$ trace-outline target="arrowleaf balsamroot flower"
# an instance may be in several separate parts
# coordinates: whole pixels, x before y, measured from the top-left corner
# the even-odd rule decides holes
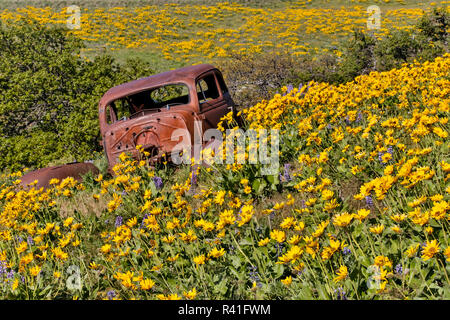
[[[206,259],[205,255],[199,255],[201,256],[197,256],[193,258],[194,263],[198,265],[200,265],[205,264],[206,260]]]
[[[196,295],[197,297],[197,292],[196,288],[193,288],[193,289],[187,292],[185,291],[184,290],[183,295],[186,299],[191,300],[195,299]]]
[[[214,247],[208,254],[209,257],[218,258],[224,255],[225,253],[225,252],[224,248],[218,249],[216,248],[218,247]]]
[[[333,279],[336,283],[345,279],[348,275],[348,270],[346,266],[342,264],[336,272],[337,276]]]
[[[272,239],[280,243],[284,242],[286,239],[286,235],[284,231],[278,230],[274,229],[276,230],[271,231],[270,234],[271,239]]]
[[[369,230],[370,232],[376,234],[380,234],[382,233],[384,229],[384,225],[381,224],[373,227],[370,227]]]
[[[340,227],[344,227],[348,226],[353,218],[353,215],[348,213],[349,212],[343,212],[343,213],[335,215],[333,219],[333,224]]]
[[[148,290],[152,289],[155,284],[155,282],[153,280],[149,279],[142,279],[139,284],[142,290]]]
[[[421,256],[424,261],[426,261],[434,257],[440,250],[437,240],[432,240],[430,241],[426,241],[426,243],[422,251],[422,256]]]
[[[408,248],[405,252],[406,255],[410,258],[411,258],[417,253],[420,246],[420,244],[415,244],[417,245],[413,245]]]
[[[286,277],[287,278],[281,280],[282,283],[287,286],[290,286],[292,282],[292,276],[290,276]]]

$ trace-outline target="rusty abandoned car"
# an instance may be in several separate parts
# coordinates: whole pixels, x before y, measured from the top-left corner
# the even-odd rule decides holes
[[[216,128],[222,117],[234,109],[234,103],[225,83],[221,72],[209,63],[186,67],[150,76],[119,85],[108,90],[100,100],[99,105],[99,122],[103,148],[108,161],[108,166],[110,173],[118,160],[120,154],[124,152],[131,154],[133,158],[138,159],[141,155],[135,147],[139,145],[150,154],[150,161],[155,162],[164,155],[171,154],[179,143],[173,136],[175,130],[181,129],[188,133],[193,144],[195,134],[201,134],[211,128]],[[91,163],[72,163],[65,165],[41,169],[27,173],[22,178],[22,186],[26,186],[34,181],[38,181],[36,187],[47,187],[50,179],[55,178],[62,179],[70,176],[81,181],[81,176],[89,172],[96,174],[100,171]]]

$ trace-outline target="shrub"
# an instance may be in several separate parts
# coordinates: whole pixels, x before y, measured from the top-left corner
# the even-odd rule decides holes
[[[448,40],[448,30],[450,26],[450,16],[447,10],[443,8],[434,8],[431,14],[425,15],[421,18],[417,24],[417,30],[429,39],[433,41],[439,41],[445,43],[447,46]]]
[[[254,54],[234,55],[229,59],[219,62],[219,68],[223,70],[226,81],[236,103],[243,108],[254,105],[263,99],[269,99],[284,86],[289,85],[298,86],[299,84],[308,82],[312,79],[325,82],[333,82],[337,65],[337,57],[331,54],[325,54],[313,57],[309,56],[296,57],[292,55],[287,51],[281,52],[266,52]]]
[[[244,54],[234,54],[231,58],[219,63],[219,68],[224,71],[224,77],[236,103],[242,107],[247,107],[262,99],[268,99],[272,93],[282,87],[286,81],[290,81],[297,78],[296,66],[296,62],[294,58],[287,54],[264,53],[256,55]]]
[[[344,58],[339,65],[337,78],[339,82],[345,82],[350,81],[358,75],[369,73],[375,69],[375,65],[373,57],[373,52],[376,45],[376,41],[373,37],[358,30],[354,30],[353,37],[344,47]]]
[[[67,30],[60,28],[51,28],[32,22],[22,21],[14,25],[0,25],[0,155],[0,168],[8,167],[13,169],[25,166],[39,167],[44,166],[54,159],[67,158],[82,160],[90,158],[92,152],[100,150],[97,105],[100,98],[110,87],[143,75],[148,75],[152,72],[147,65],[138,60],[128,61],[123,65],[117,64],[111,56],[105,55],[98,56],[91,61],[81,55],[81,50],[85,47],[82,41],[68,34]]]

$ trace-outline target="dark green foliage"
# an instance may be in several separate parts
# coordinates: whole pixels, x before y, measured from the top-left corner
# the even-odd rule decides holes
[[[447,11],[443,8],[434,8],[432,14],[423,16],[419,21],[417,25],[417,29],[426,37],[430,40],[439,42],[448,43],[448,32],[450,25],[450,16]]]
[[[22,21],[14,25],[0,25],[0,168],[41,167],[56,159],[84,160],[90,158],[94,151],[100,151],[97,107],[99,99],[112,86],[134,79],[152,74],[149,66],[137,60],[127,61],[126,65],[118,65],[109,55],[101,55],[90,61],[82,56],[83,42],[67,33],[68,29],[45,27],[33,22]]]
[[[359,30],[355,30],[352,38],[344,48],[344,52],[343,59],[340,65],[339,64],[337,79],[341,82],[349,81],[361,74],[368,73],[376,68],[373,57],[376,44],[376,40],[372,37]]]
[[[438,56],[448,52],[448,31],[450,20],[450,14],[444,9],[435,9],[432,12],[423,16],[412,30],[408,31],[394,31],[381,40],[376,40],[373,35],[364,33],[360,31],[355,31],[353,40],[348,43],[344,48],[344,58],[338,69],[338,76],[339,82],[351,81],[356,76],[362,74],[366,74],[372,71],[385,71],[400,67],[405,63],[409,63],[415,60],[422,62],[434,60]]]

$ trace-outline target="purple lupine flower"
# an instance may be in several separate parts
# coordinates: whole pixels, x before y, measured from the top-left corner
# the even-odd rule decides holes
[[[284,179],[287,181],[291,181],[292,179],[289,173],[290,164],[289,163],[285,163],[287,164],[284,164]]]
[[[371,196],[367,196],[365,197],[366,205],[369,207],[373,207],[373,200]]]
[[[382,158],[384,154],[384,152],[378,152],[379,163],[380,162],[384,167],[385,163],[384,165],[383,160]]]
[[[0,263],[0,276],[4,275],[7,272],[6,261],[1,260]]]
[[[249,271],[249,278],[252,282],[256,282],[257,286],[260,287],[262,286],[260,279],[259,274],[257,270],[257,267],[253,265],[252,265],[247,268],[251,271]]]
[[[279,257],[281,254],[284,247],[284,244],[282,243],[278,243],[278,242],[274,245],[277,251],[276,256],[277,257]]]
[[[334,292],[337,293],[337,300],[347,300],[346,293],[343,289],[344,288],[340,287],[336,289],[335,288]]]
[[[394,272],[397,274],[402,275],[403,273],[403,268],[401,264],[397,264],[395,267]]]
[[[163,187],[163,182],[161,177],[155,176],[157,177],[153,177],[153,180],[155,184],[157,190],[158,189],[162,189]]]
[[[305,93],[308,91],[311,85],[309,82],[308,85],[305,91]]]
[[[116,294],[114,290],[111,290],[107,292],[107,296],[109,300],[112,300],[115,296],[116,298]]]
[[[394,147],[390,146],[387,148],[387,151],[392,157],[393,153],[393,148]]]
[[[350,125],[351,121],[350,121],[348,116],[344,119],[347,125]]]
[[[237,215],[236,221],[238,222],[242,220],[241,214],[242,212],[242,207],[241,207]]]
[[[359,111],[356,121],[356,123],[359,123],[362,119],[363,117],[361,113]]]
[[[306,272],[307,267],[306,269],[306,267],[304,268],[300,271],[298,271],[296,276],[299,278],[304,272]]]
[[[10,270],[10,272],[8,272],[6,276],[8,280],[9,279],[12,279],[13,278],[15,273],[14,270]]]
[[[29,246],[32,246],[34,243],[34,241],[32,237],[30,236],[27,237],[27,242]]]
[[[198,177],[197,173],[193,171],[191,173],[191,178],[190,183],[191,181],[191,186],[193,186],[197,185]]]
[[[269,215],[269,219],[272,221],[275,217],[275,212],[273,209]]]
[[[146,213],[143,218],[141,224],[140,228],[143,228],[144,224],[144,221],[151,215],[147,213]]]
[[[123,220],[122,216],[117,216],[115,222],[115,226],[116,228],[121,226],[123,222]]]
[[[348,247],[344,247],[343,250],[343,254],[346,255],[347,255],[351,253],[351,251]]]
[[[287,94],[289,94],[293,89],[293,85],[289,84],[287,87],[286,95]]]

